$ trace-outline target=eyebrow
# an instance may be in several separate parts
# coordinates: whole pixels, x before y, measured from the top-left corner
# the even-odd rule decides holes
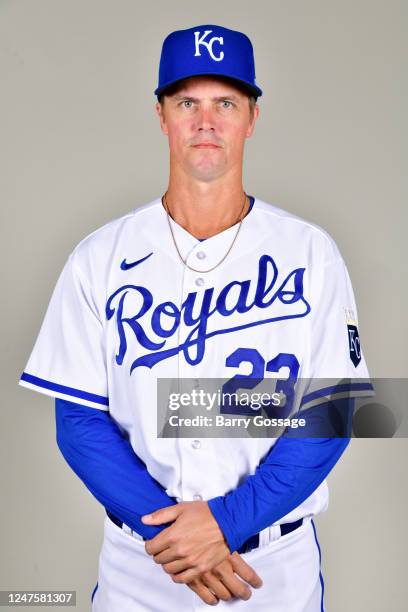
[[[226,99],[238,102],[239,98],[233,94],[230,95],[226,94],[227,95],[214,97],[211,99],[214,101],[221,101]],[[177,101],[179,101],[184,99],[188,99],[194,102],[198,102],[201,100],[197,98],[195,98],[186,94],[182,95],[177,95],[177,94],[172,97]]]

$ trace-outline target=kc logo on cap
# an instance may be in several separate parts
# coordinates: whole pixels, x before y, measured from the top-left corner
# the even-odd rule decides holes
[[[220,45],[223,45],[224,43],[223,37],[214,36],[206,43],[205,39],[208,35],[212,33],[212,30],[205,30],[204,34],[200,38],[200,31],[194,31],[195,39],[195,56],[200,56],[200,45],[204,45],[206,47],[209,54],[214,61],[221,61],[224,57],[224,51],[221,51],[218,57],[214,55],[212,48],[214,42],[218,41]]]
[[[195,76],[206,75],[225,77],[235,80],[256,98],[262,95],[262,91],[256,83],[253,49],[251,41],[244,33],[217,25],[207,24],[183,30],[178,30],[169,34],[163,42],[160,60],[158,86],[154,92],[158,97],[168,88],[179,81]]]

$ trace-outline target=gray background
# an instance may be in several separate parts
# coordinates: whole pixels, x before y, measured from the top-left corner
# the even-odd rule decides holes
[[[162,40],[170,30],[211,22],[246,31],[254,43],[258,81],[264,90],[257,129],[246,150],[245,187],[248,192],[320,224],[334,237],[348,265],[359,309],[360,332],[370,373],[378,377],[407,377],[406,338],[406,211],[407,184],[403,180],[403,160],[406,153],[406,72],[403,68],[407,2],[358,0],[178,2],[141,3],[129,0],[3,0],[0,5],[2,267],[2,339],[1,484],[2,489],[0,589],[76,589],[79,610],[89,610],[90,594],[96,580],[104,511],[66,464],[56,447],[53,400],[16,386],[34,342],[55,282],[69,252],[89,231],[164,193],[168,174],[168,147],[155,116],[153,95]],[[407,440],[354,440],[329,479],[331,498],[330,510],[317,519],[323,559],[328,612],[398,612],[406,609],[406,480]]]

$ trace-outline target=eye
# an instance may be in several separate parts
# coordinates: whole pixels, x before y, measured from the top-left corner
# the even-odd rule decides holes
[[[234,105],[233,104],[230,100],[222,100],[221,103],[222,107],[225,108],[229,108]]]
[[[183,100],[180,104],[186,108],[191,108],[193,104],[192,100],[190,100],[186,99],[188,100]]]

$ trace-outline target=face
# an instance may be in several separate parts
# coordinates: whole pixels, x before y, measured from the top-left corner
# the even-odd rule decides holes
[[[168,136],[171,169],[180,171],[201,181],[210,182],[218,179],[229,172],[242,172],[243,155],[245,140],[252,135],[259,112],[259,108],[256,104],[251,118],[248,97],[232,84],[215,78],[207,77],[194,77],[185,81],[175,93],[165,97],[164,105],[156,104],[156,109],[159,116],[162,132]]]

